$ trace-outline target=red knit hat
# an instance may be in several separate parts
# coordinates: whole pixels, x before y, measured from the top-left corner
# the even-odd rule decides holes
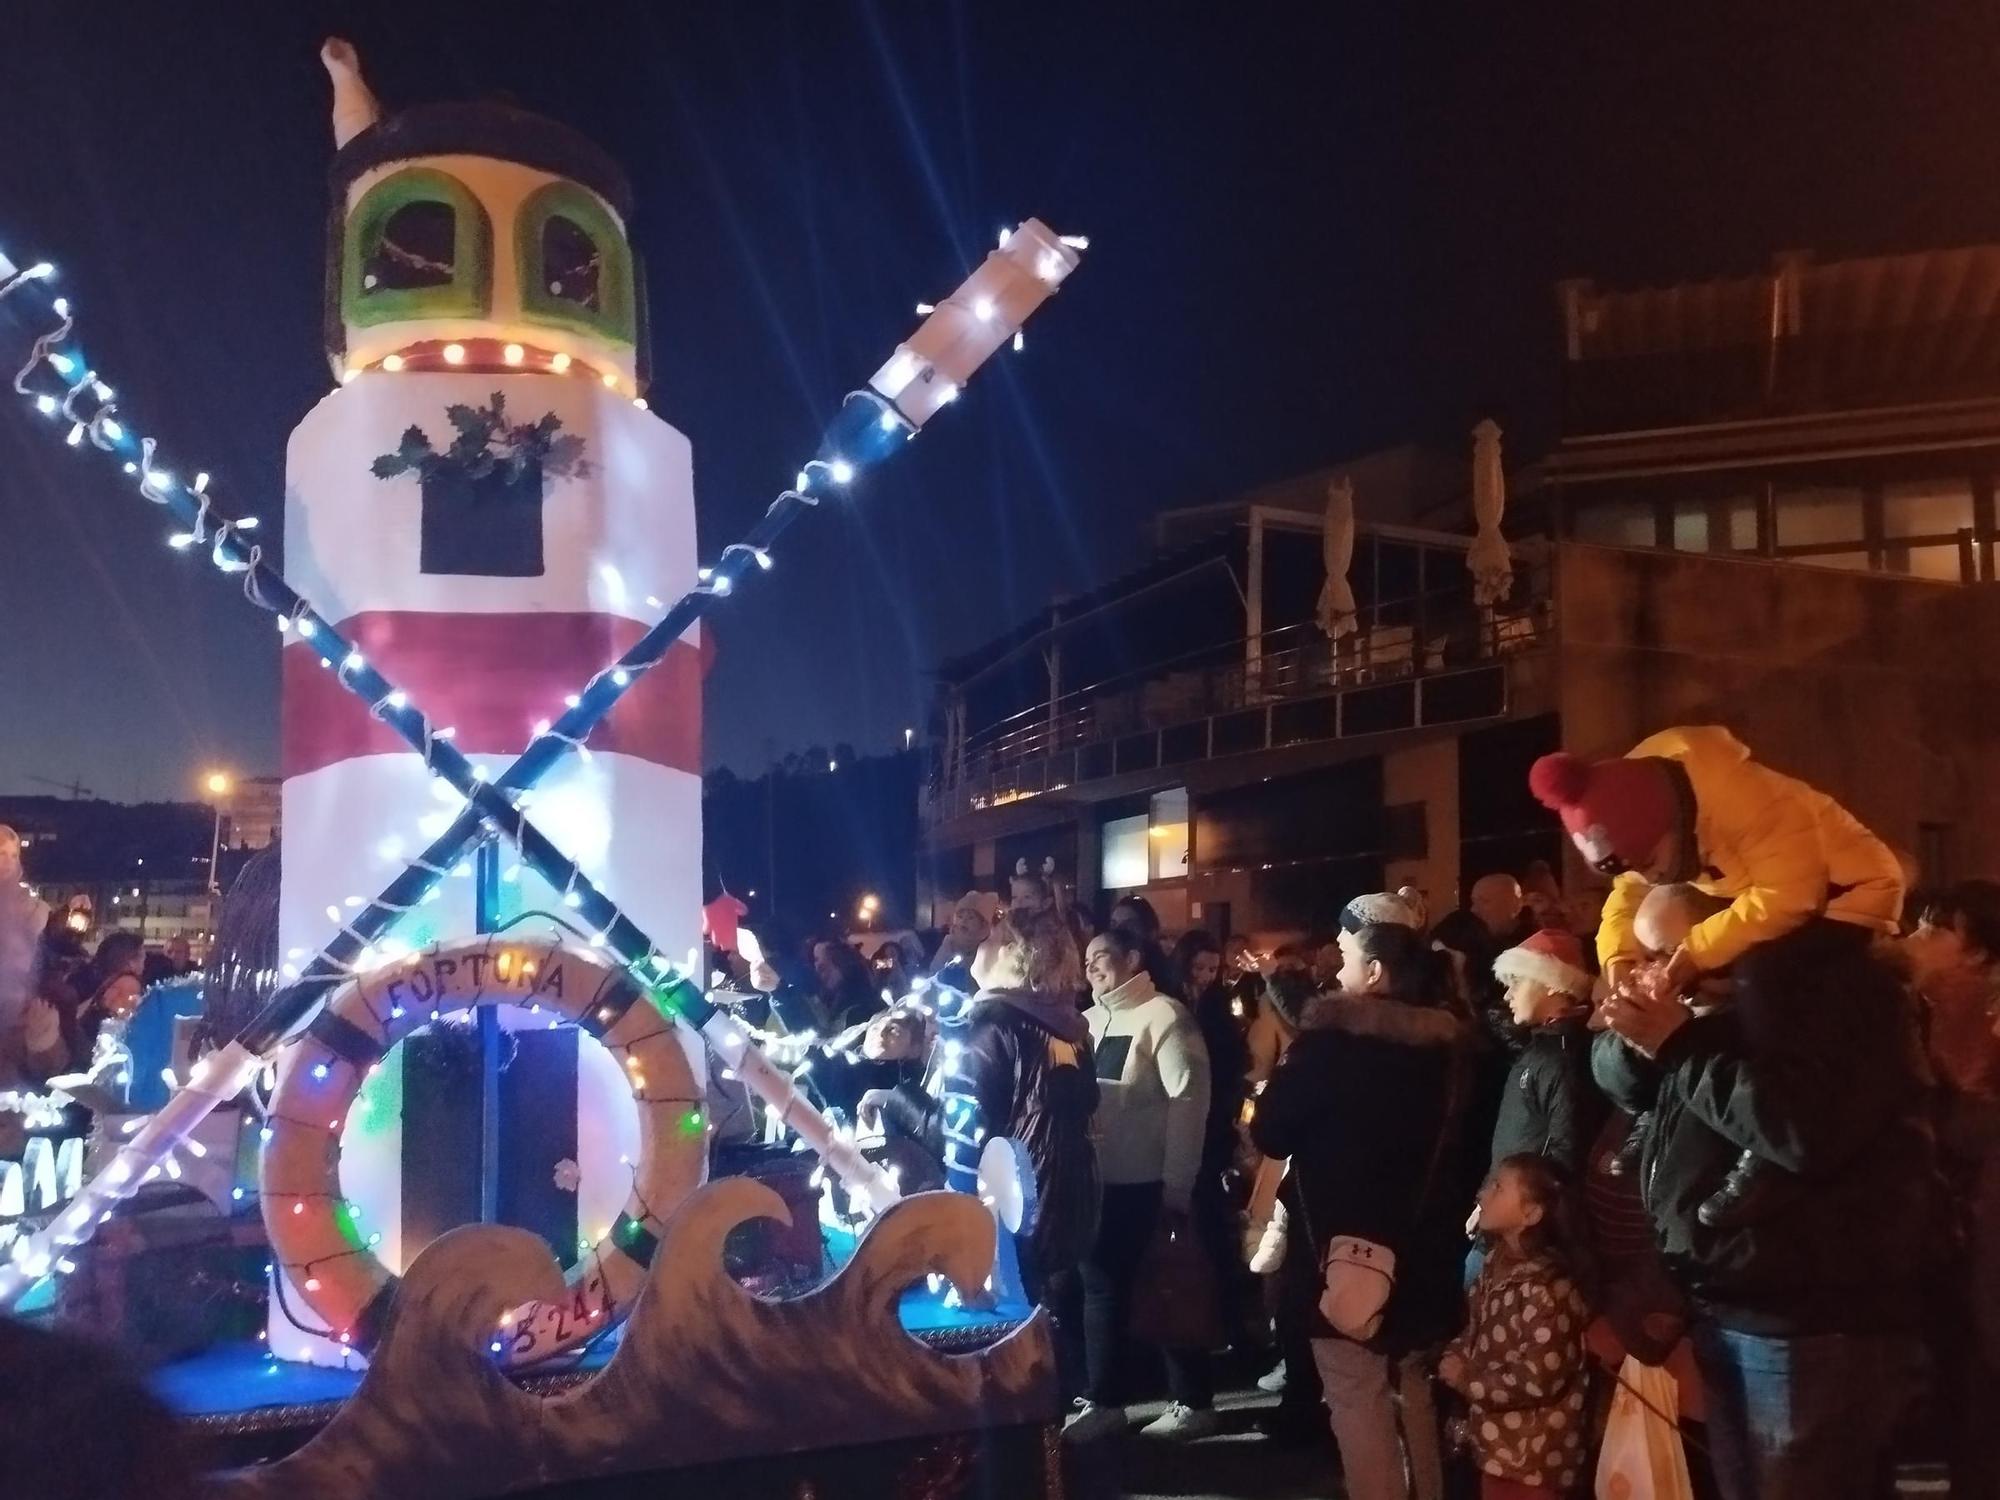
[[[1621,758],[1591,762],[1561,751],[1539,758],[1530,769],[1529,786],[1536,799],[1558,814],[1583,858],[1595,869],[1642,867],[1677,823],[1678,810],[1673,789],[1661,766],[1650,759]]]
[[[1520,944],[1501,953],[1492,966],[1494,975],[1505,983],[1518,979],[1532,980],[1557,993],[1586,998],[1590,995],[1593,981],[1584,964],[1583,952],[1578,939],[1566,930],[1549,928],[1534,933]]]

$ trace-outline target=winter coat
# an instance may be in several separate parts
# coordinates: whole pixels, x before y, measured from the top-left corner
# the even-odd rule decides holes
[[[1467,1329],[1444,1352],[1463,1360],[1465,1375],[1459,1386],[1467,1401],[1466,1429],[1480,1471],[1523,1484],[1546,1487],[1553,1496],[1574,1493],[1585,1468],[1587,1364],[1583,1335],[1590,1314],[1573,1279],[1545,1259],[1518,1260],[1496,1255],[1487,1259],[1469,1295],[1471,1315]]]
[[[1188,1212],[1201,1163],[1210,1102],[1209,1059],[1195,1020],[1181,1003],[1155,989],[1150,975],[1143,969],[1131,979],[1097,999],[1083,1015],[1091,1039],[1099,1090],[1095,1128],[1100,1174],[1105,1185],[1162,1184],[1162,1203],[1170,1211]]]
[[[1753,945],[1786,933],[1816,914],[1879,933],[1894,933],[1902,905],[1903,879],[1899,863],[1888,847],[1827,794],[1752,761],[1746,746],[1719,725],[1667,729],[1637,744],[1627,757],[1666,759],[1685,771],[1693,801],[1693,883],[1709,894],[1730,899],[1732,906],[1696,926],[1686,939],[1687,952],[1702,971],[1726,968]],[[1641,955],[1632,922],[1649,886],[1635,870],[1617,877],[1605,902],[1597,942],[1601,962]]]
[[[1204,1187],[1214,1185],[1235,1160],[1238,1143],[1238,1125],[1247,1093],[1250,1058],[1247,1042],[1231,1010],[1231,995],[1219,982],[1198,997],[1193,1010],[1209,1059],[1210,1098],[1201,1159],[1201,1176]]]
[[[2000,1035],[1996,1035],[1996,989],[1988,974],[1954,971],[1935,976],[1918,987],[1926,1021],[1927,1049],[1940,1082],[1957,1095],[1989,1101],[2000,1100]]]
[[[23,1031],[27,1000],[34,994],[39,972],[39,944],[48,916],[48,907],[16,882],[0,882],[0,1089],[13,1086],[25,1080]]]
[[[1252,1140],[1268,1157],[1291,1157],[1292,1233],[1308,1237],[1317,1264],[1334,1237],[1356,1236],[1388,1246],[1398,1257],[1397,1277],[1379,1342],[1385,1349],[1410,1347],[1458,1326],[1458,1285],[1450,1263],[1463,1258],[1462,1238],[1445,1253],[1452,1220],[1464,1218],[1461,1204],[1442,1204],[1440,1185],[1452,1180],[1465,1025],[1451,1013],[1383,997],[1334,994],[1320,997],[1307,1007],[1300,1032],[1264,1090],[1251,1123]],[[1314,1313],[1315,1337],[1332,1336],[1332,1330]]]
[[[1616,1105],[1630,1112],[1653,1111],[1639,1175],[1646,1207],[1668,1268],[1700,1309],[1725,1326],[1760,1334],[1901,1332],[1915,1328],[1917,1288],[1939,1235],[1934,1146],[1927,1117],[1928,1080],[1914,1015],[1892,971],[1866,952],[1867,938],[1852,927],[1822,919],[1753,950],[1737,963],[1737,1003],[1683,1023],[1650,1060],[1607,1031],[1594,1043],[1594,1076]],[[1797,1180],[1772,1184],[1772,1202],[1746,1225],[1718,1230],[1702,1225],[1696,1213],[1746,1149]]]
[[[1590,1037],[1581,1014],[1531,1028],[1507,1078],[1491,1140],[1490,1165],[1495,1165],[1506,1156],[1524,1152],[1547,1157],[1562,1167],[1575,1182],[1608,1107],[1591,1076]]]
[[[981,990],[940,1042],[950,1059],[938,1098],[926,1098],[907,1088],[898,1090],[900,1109],[915,1105],[915,1118],[905,1117],[909,1132],[924,1140],[947,1162],[947,1182],[970,1191],[984,1140],[998,1134],[1021,1142],[1035,1170],[1037,1206],[1030,1246],[1042,1277],[1077,1263],[1095,1238],[1100,1183],[1090,1124],[1100,1098],[1089,1038],[1082,1017],[1068,997],[1013,990]]]

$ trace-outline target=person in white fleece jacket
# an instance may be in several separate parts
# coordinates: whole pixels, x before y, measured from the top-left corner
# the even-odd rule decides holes
[[[1094,1125],[1103,1193],[1097,1238],[1080,1269],[1085,1394],[1067,1430],[1073,1441],[1084,1441],[1121,1431],[1127,1426],[1121,1377],[1132,1299],[1140,1266],[1156,1234],[1191,1234],[1190,1203],[1202,1159],[1210,1092],[1209,1062],[1198,1024],[1181,1002],[1157,990],[1145,966],[1145,942],[1126,928],[1113,927],[1088,945],[1085,967],[1095,1001],[1086,1012],[1101,1093]],[[1172,1405],[1144,1431],[1155,1437],[1189,1441],[1218,1431],[1207,1351],[1166,1350]]]

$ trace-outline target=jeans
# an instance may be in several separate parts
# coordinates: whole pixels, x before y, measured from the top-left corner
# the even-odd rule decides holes
[[[1441,1436],[1428,1373],[1418,1355],[1394,1360],[1344,1338],[1313,1338],[1311,1346],[1340,1455],[1347,1500],[1441,1500],[1443,1492]]]
[[[1085,1397],[1096,1405],[1120,1405],[1126,1398],[1131,1309],[1138,1273],[1160,1216],[1162,1186],[1155,1183],[1104,1186],[1096,1240],[1077,1272],[1081,1291],[1081,1319],[1065,1320],[1070,1328],[1080,1330]],[[1203,1410],[1213,1405],[1212,1376],[1208,1351],[1163,1350],[1172,1400]]]
[[[1864,1500],[1875,1492],[1878,1475],[1897,1425],[1922,1384],[1926,1360],[1921,1342],[1915,1336],[1827,1334],[1786,1337],[1752,1335],[1700,1322],[1691,1334],[1707,1400],[1707,1437],[1722,1500]]]
[[[1938,1363],[1938,1404],[1951,1436],[1951,1483],[1953,1500],[2000,1500],[2000,1104],[1961,1097],[1953,1100],[1939,1139],[1965,1240],[1962,1257],[1943,1280],[1932,1344]]]
[[[1302,1422],[1308,1418],[1317,1423],[1322,1407],[1322,1390],[1311,1333],[1321,1284],[1319,1267],[1297,1217],[1293,1218],[1281,1267],[1275,1275],[1277,1298],[1274,1321],[1278,1350],[1285,1364],[1285,1388],[1278,1408],[1283,1417]]]

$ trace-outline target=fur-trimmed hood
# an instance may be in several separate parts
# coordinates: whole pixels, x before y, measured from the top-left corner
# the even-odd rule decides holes
[[[1420,1006],[1380,995],[1358,996],[1334,991],[1317,996],[1304,1007],[1302,1030],[1336,1030],[1360,1037],[1378,1039],[1401,1045],[1447,1047],[1463,1041],[1468,1030],[1461,1020],[1444,1009]]]

